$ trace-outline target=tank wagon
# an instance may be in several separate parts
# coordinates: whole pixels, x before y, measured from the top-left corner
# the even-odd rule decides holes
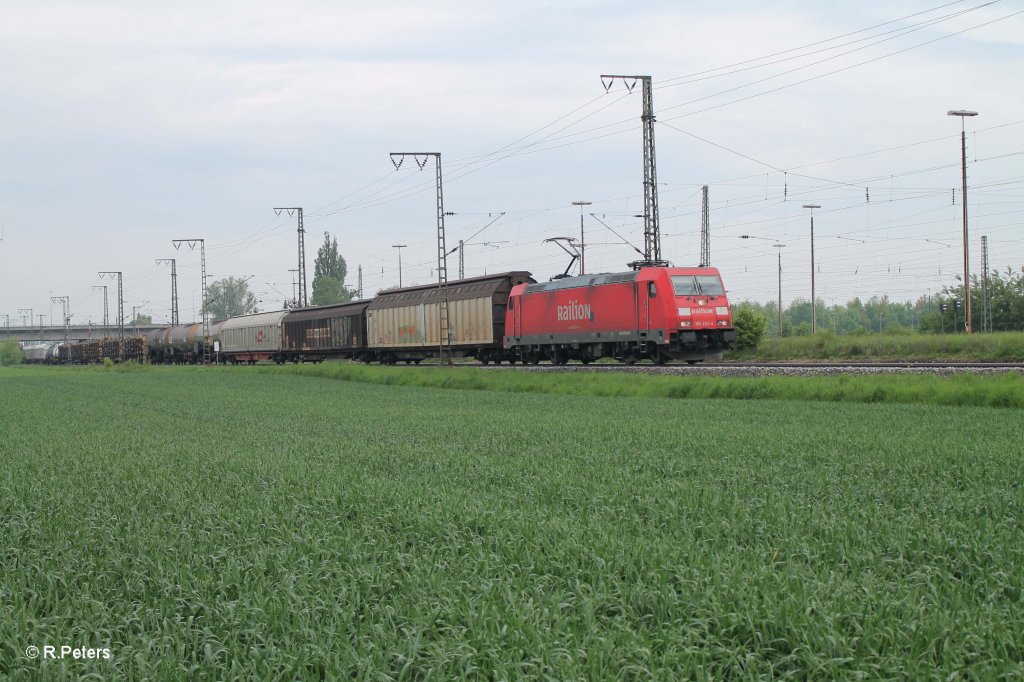
[[[39,344],[28,345],[23,348],[25,362],[29,364],[56,364],[59,359],[59,343],[37,343]]]
[[[162,328],[149,331],[146,336],[150,362],[159,363],[164,355],[166,344],[166,338],[170,328]]]
[[[438,357],[440,350],[440,307],[441,295],[436,284],[384,291],[370,302],[366,310],[367,340],[367,360],[390,364],[400,361],[418,363],[427,357]],[[473,357],[484,363],[513,359],[503,345],[509,295],[514,287],[535,282],[529,272],[516,271],[454,281],[448,284],[448,317],[452,357]]]
[[[191,323],[149,332],[146,336],[149,349],[150,362],[157,364],[194,364],[202,361],[204,346],[203,323]],[[212,357],[216,342],[220,340],[220,332],[223,322],[218,322],[210,325],[210,342],[206,349],[207,354]]]
[[[172,327],[167,330],[161,346],[161,362],[172,364],[192,364],[203,354],[196,337],[198,333],[201,342],[202,334],[202,323],[192,323]]]
[[[505,346],[518,360],[534,364],[546,359],[560,365],[572,359],[588,363],[603,357],[610,357],[628,363],[647,358],[659,364],[675,359],[692,363],[708,359],[718,359],[735,340],[730,307],[718,270],[714,268],[684,268],[644,267],[635,271],[564,278],[544,283],[521,284],[511,291],[507,313]]]

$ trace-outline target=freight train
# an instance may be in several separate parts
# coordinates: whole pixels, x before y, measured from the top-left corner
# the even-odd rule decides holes
[[[474,358],[483,363],[591,362],[606,357],[630,364],[645,359],[660,364],[673,360],[696,362],[719,358],[735,341],[730,304],[717,268],[643,267],[628,272],[564,277],[540,284],[528,272],[516,271],[448,282],[448,344],[442,344],[440,325],[441,295],[437,284],[409,287],[379,293],[375,298],[325,306],[266,312],[236,317],[211,325],[209,338],[204,336],[201,323],[157,329],[144,336],[125,340],[135,359],[162,364],[197,363],[206,358],[219,363],[314,362],[335,358],[387,364],[414,363],[446,353],[455,358]],[[58,358],[64,362],[102,362],[102,347],[85,352],[62,346]]]

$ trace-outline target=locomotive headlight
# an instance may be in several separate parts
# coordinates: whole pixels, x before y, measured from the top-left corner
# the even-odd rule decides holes
[[[685,320],[681,321],[680,326],[684,328],[688,328],[692,327],[692,321],[690,320]]]
[[[716,314],[720,316],[727,316],[729,313],[728,307],[724,306],[717,306],[716,309]]]
[[[716,323],[721,327],[727,327],[728,325],[728,321],[726,320],[720,320]]]
[[[678,312],[681,317],[688,317],[692,315],[691,308],[689,307],[678,307]]]

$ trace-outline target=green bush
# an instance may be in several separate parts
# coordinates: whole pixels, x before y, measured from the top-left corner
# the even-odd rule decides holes
[[[757,312],[749,305],[745,303],[739,305],[733,312],[733,322],[737,335],[736,348],[741,349],[748,348],[752,349],[757,347],[764,335],[767,328],[767,320],[764,316]]]
[[[8,365],[21,364],[25,362],[25,358],[24,353],[17,340],[11,339],[0,343],[0,365]]]

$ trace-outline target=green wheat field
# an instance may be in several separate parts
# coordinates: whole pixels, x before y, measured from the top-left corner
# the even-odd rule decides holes
[[[157,368],[126,371],[0,368],[0,678],[17,680],[92,679],[438,680],[459,679],[1018,679],[1024,675],[1024,415],[1018,407],[610,396],[390,385],[252,368]],[[109,648],[110,659],[30,658],[25,650],[47,646]]]

